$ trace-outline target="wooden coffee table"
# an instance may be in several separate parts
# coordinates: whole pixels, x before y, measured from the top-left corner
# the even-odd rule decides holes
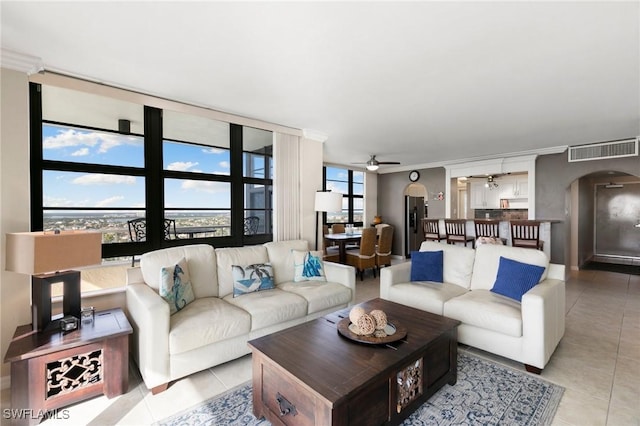
[[[457,377],[457,327],[461,322],[381,299],[376,299],[360,304],[367,312],[375,309],[383,309],[391,322],[407,328],[405,339],[386,345],[375,345],[355,342],[337,333],[337,323],[349,315],[350,307],[326,316],[249,342],[253,355],[253,407],[256,418],[265,417],[275,425],[353,425],[398,424],[445,384],[455,384]]]

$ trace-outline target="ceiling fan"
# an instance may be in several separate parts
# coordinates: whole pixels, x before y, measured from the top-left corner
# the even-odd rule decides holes
[[[498,184],[495,180],[500,177],[503,176],[509,175],[511,173],[504,173],[502,174],[498,174],[479,176],[470,176],[467,178],[477,178],[486,179],[485,186],[487,188],[491,190],[498,188]]]
[[[380,161],[376,160],[376,155],[371,155],[369,160],[365,163],[351,163],[354,164],[365,164],[368,171],[374,171],[378,169],[380,165],[398,165],[402,163],[398,162]]]

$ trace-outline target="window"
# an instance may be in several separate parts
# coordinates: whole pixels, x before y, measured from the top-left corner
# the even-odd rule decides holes
[[[90,229],[102,232],[104,262],[131,260],[131,256],[167,246],[206,242],[218,247],[263,243],[272,239],[272,133],[204,117],[146,106],[68,89],[30,83],[31,124],[31,230]],[[142,218],[146,231],[146,237],[138,240],[130,235],[128,221]],[[258,226],[248,234],[245,230],[245,217],[258,217]],[[166,221],[175,223],[175,233],[165,234]]]
[[[351,223],[357,226],[362,226],[364,219],[364,172],[334,167],[324,167],[324,189],[329,190],[343,194],[343,204],[342,211],[338,213],[327,213],[325,223],[329,224],[336,223]]]

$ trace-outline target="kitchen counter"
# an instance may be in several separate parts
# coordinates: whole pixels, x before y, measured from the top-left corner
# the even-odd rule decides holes
[[[552,219],[534,219],[541,222],[540,227],[540,240],[544,242],[543,250],[550,259],[551,239],[551,227],[552,223],[557,223],[562,222],[562,220]],[[507,245],[511,245],[511,233],[509,220],[499,220],[499,233],[498,237],[505,239],[507,241]],[[468,236],[475,236],[475,230],[474,219],[466,219],[466,231]],[[445,236],[444,218],[434,218],[439,220],[439,227],[441,235]]]

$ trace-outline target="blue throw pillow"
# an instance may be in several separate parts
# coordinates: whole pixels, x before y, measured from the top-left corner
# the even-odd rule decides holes
[[[539,282],[545,268],[541,266],[528,264],[505,258],[501,256],[496,280],[491,291],[492,292],[508,297],[521,303],[522,296]]]
[[[255,264],[246,266],[232,265],[232,274],[234,282],[233,297],[237,297],[246,294],[258,291],[273,289],[275,288],[272,265],[268,263],[263,264]]]
[[[411,281],[429,281],[443,283],[443,250],[439,251],[415,251],[411,252]]]

